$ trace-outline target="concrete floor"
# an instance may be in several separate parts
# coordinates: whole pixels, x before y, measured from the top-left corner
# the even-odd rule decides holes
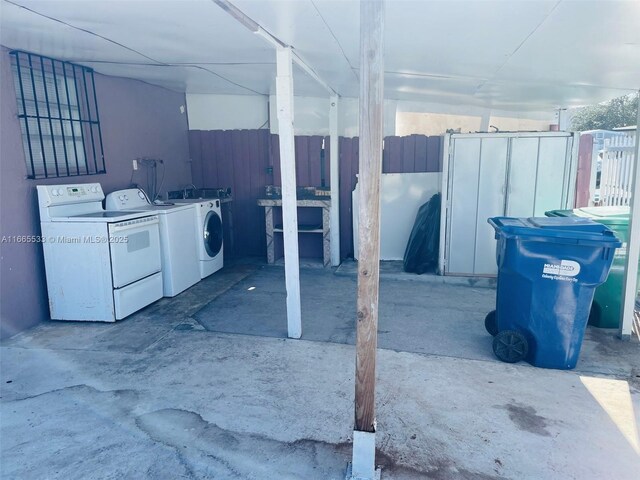
[[[0,471],[2,478],[91,478],[342,479],[349,456],[352,430],[354,354],[352,327],[356,278],[346,269],[338,273],[307,267],[302,271],[303,340],[280,339],[286,327],[282,268],[239,264],[217,273],[174,299],[165,299],[122,322],[110,325],[49,322],[4,342],[0,348],[1,378]],[[398,278],[389,273],[382,278],[377,397],[377,459],[388,479],[635,479],[640,468],[640,349],[637,344],[619,342],[610,334],[589,328],[578,368],[574,371],[539,370],[525,364],[507,365],[495,360],[481,320],[494,303],[495,291],[485,286],[439,284],[426,277]]]

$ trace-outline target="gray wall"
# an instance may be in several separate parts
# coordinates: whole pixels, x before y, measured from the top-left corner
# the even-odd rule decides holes
[[[185,95],[133,80],[95,74],[107,174],[52,180],[26,180],[26,169],[12,73],[8,51],[3,46],[0,52],[0,236],[36,235],[40,232],[35,186],[39,184],[100,182],[106,193],[129,186],[132,172],[132,159],[139,157],[161,158],[165,161],[166,173],[164,191],[182,186],[192,182],[189,158],[187,115],[180,112],[180,107],[186,104]],[[44,268],[41,244],[18,244],[0,243],[0,337],[5,338],[49,318]],[[143,185],[147,182],[139,169],[137,178]]]

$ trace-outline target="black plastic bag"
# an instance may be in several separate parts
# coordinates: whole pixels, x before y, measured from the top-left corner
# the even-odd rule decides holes
[[[413,273],[422,274],[426,272],[434,272],[438,266],[439,246],[441,195],[438,193],[432,197],[429,201],[421,206],[417,214],[404,255],[404,271]]]

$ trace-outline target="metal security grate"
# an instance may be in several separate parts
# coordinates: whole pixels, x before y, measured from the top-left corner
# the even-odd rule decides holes
[[[22,135],[29,178],[53,178],[106,173],[93,69],[21,51],[11,51],[18,104],[18,116],[21,120]]]

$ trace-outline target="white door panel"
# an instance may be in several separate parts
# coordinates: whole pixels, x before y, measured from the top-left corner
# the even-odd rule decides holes
[[[448,167],[448,180],[444,186],[447,190],[443,210],[446,220],[444,247],[444,273],[466,275],[494,275],[497,271],[495,260],[495,241],[493,229],[487,222],[487,218],[504,215],[517,217],[544,216],[544,212],[551,209],[567,208],[567,199],[571,197],[573,164],[572,134],[561,132],[524,132],[518,133],[475,134],[453,134],[444,141],[451,146],[445,154]]]
[[[109,244],[111,256],[113,283],[114,288],[122,287],[161,270],[161,260],[158,221],[152,224],[145,223],[119,229],[113,224],[109,224],[109,234],[111,238]]]
[[[535,192],[539,145],[539,138],[513,138],[511,145],[511,155],[509,169],[509,182],[506,216],[519,217],[529,217],[534,215]]]
[[[483,139],[481,144],[479,186],[478,193],[475,232],[474,263],[473,275],[490,275],[498,273],[495,259],[495,251],[496,245],[494,231],[487,221],[488,218],[503,215],[505,199],[507,159],[509,138],[494,137]]]
[[[538,169],[536,179],[536,190],[535,199],[534,216],[544,216],[545,211],[563,208],[563,198],[565,197],[566,179],[567,137],[541,138],[538,157]]]
[[[474,243],[468,240],[474,235],[477,215],[478,180],[480,169],[479,163],[481,139],[477,138],[470,139],[456,139],[454,146],[453,161],[450,167],[450,173],[452,180],[450,188],[451,208],[451,220],[449,227],[448,271],[456,273],[472,272],[474,265]]]

